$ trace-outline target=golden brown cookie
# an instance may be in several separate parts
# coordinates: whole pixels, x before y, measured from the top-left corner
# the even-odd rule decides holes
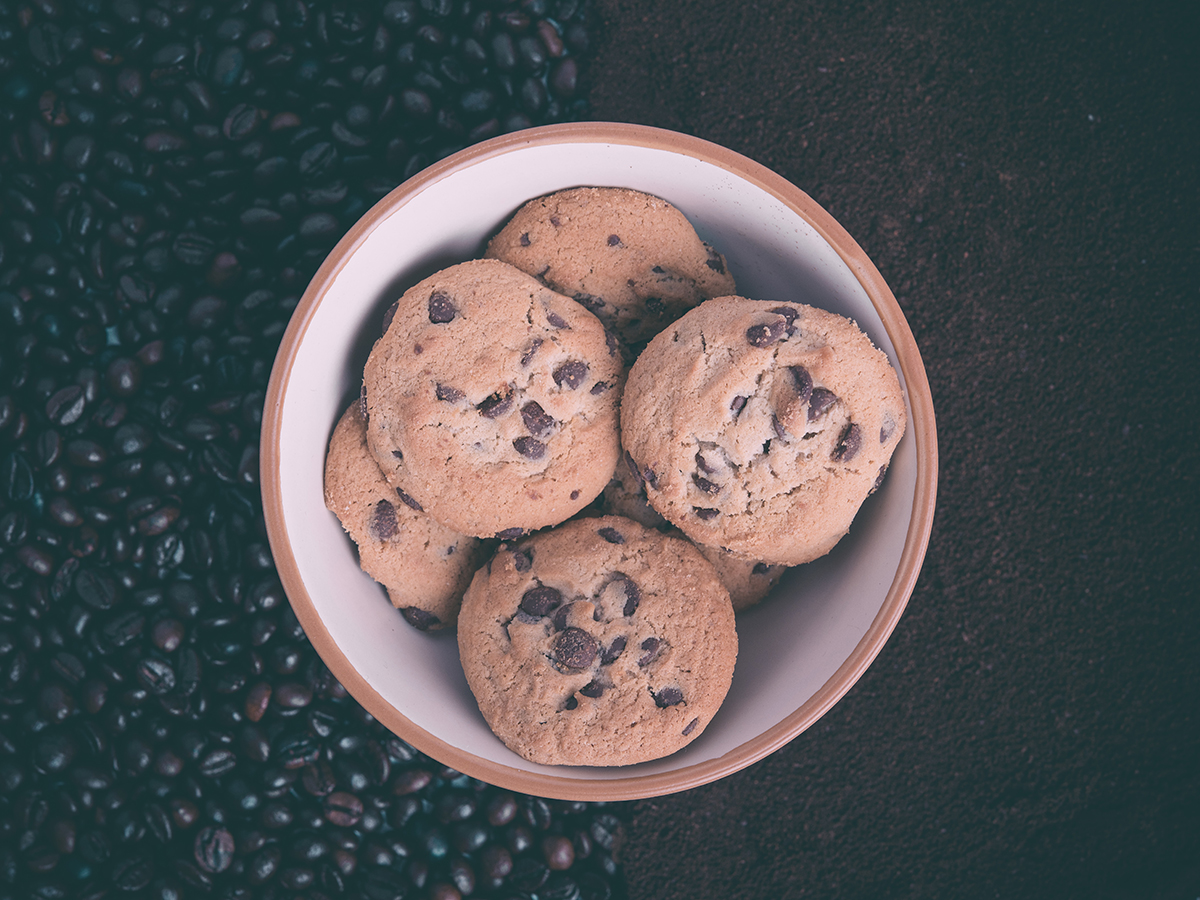
[[[785,565],[801,564],[826,554],[845,534],[865,498],[878,486],[906,425],[905,405],[897,376],[886,358],[850,320],[804,304],[726,297],[708,301],[688,313],[652,341],[631,369],[622,402],[622,442],[646,488],[650,505],[697,543],[724,548],[746,558]]]
[[[620,357],[597,318],[573,300],[552,291],[533,278],[498,260],[477,260],[450,267],[418,283],[398,300],[385,333],[371,351],[364,373],[369,448],[391,484],[419,504],[433,518],[459,533],[507,538],[564,521],[591,502],[610,480],[618,455],[617,406],[624,373]]]
[[[704,299],[733,293],[736,288],[723,256],[699,238],[681,211],[658,197],[632,190],[607,187],[580,187],[554,193],[526,203],[489,243],[486,256],[507,261],[588,307],[635,352],[668,324]]]
[[[654,531],[625,518],[611,516],[576,520],[502,547],[489,564],[478,571],[464,599],[458,630],[460,656],[467,680],[490,727],[512,750],[535,763],[571,765],[625,765],[663,757],[690,743],[707,727],[729,689],[738,649],[731,602],[714,569],[689,542]]]
[[[461,598],[482,556],[479,541],[451,531],[423,514],[414,500],[398,494],[387,482],[367,448],[365,424],[357,401],[341,417],[331,438],[324,478],[326,506],[334,513],[357,546],[362,569],[385,587],[391,600],[409,623],[422,630],[433,630],[455,625]]]

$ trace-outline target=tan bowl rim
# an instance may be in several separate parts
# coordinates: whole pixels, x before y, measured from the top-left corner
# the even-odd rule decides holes
[[[278,574],[298,620],[326,665],[352,696],[383,725],[423,753],[470,776],[515,792],[558,799],[619,801],[661,796],[708,784],[764,758],[811,726],[855,684],[883,647],[898,622],[915,586],[929,541],[934,514],[938,468],[936,427],[930,386],[913,334],[892,292],[873,263],[845,229],[803,191],[779,175],[739,153],[697,137],[649,126],[623,123],[589,122],[541,126],[490,139],[453,154],[405,181],[369,210],[341,239],[316,272],[289,321],[271,373],[262,420],[260,478],[267,531]],[[865,290],[880,317],[900,363],[912,412],[910,430],[916,444],[917,476],[913,509],[899,565],[881,608],[854,651],[818,691],[781,722],[720,757],[666,772],[609,779],[585,779],[524,771],[486,760],[450,745],[411,722],[366,682],[332,639],[302,581],[283,517],[279,469],[282,402],[297,351],[320,300],[354,251],[380,221],[433,184],[480,161],[527,147],[563,143],[611,143],[671,151],[723,168],[762,189],[796,212],[832,246]]]

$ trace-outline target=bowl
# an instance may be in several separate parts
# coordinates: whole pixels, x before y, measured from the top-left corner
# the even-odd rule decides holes
[[[582,122],[533,128],[473,145],[424,170],[384,197],[351,228],[320,267],[291,318],[272,370],[262,424],[261,479],[267,530],[278,573],[297,618],[332,673],[365,708],[392,732],[435,760],[476,778],[521,793],[570,800],[624,800],[670,794],[714,781],[759,760],[810,727],[851,688],[883,647],[906,606],[926,551],[935,505],[937,461],[935,422],[929,385],[913,335],[883,277],[846,231],[798,187],[741,154],[694,137],[640,125]],[[323,465],[329,437],[340,414],[359,393],[362,371],[387,307],[404,289],[445,266],[481,255],[487,241],[526,200],[569,186],[622,186],[657,195],[680,208],[703,238],[725,254],[742,296],[799,300],[852,318],[892,360],[905,392],[909,424],[881,488],[865,502],[847,537],[826,557],[789,571],[768,599],[738,616],[740,651],[731,689],[719,713],[700,737],[672,757],[625,767],[553,767],[530,763],[505,747],[489,730],[467,686],[453,633],[422,634],[404,622],[379,586],[359,569],[355,549],[323,502]]]

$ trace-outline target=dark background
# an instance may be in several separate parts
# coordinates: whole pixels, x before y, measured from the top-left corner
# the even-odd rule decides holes
[[[902,620],[865,677],[818,724],[772,756],[712,786],[635,805],[624,860],[633,898],[900,897],[1192,898],[1200,894],[1200,610],[1197,603],[1197,154],[1196,7],[1177,4],[1042,2],[695,2],[675,4],[601,0],[590,92],[594,117],[674,128],[728,146],[778,171],[830,211],[868,253],[893,289],[914,333],[932,383],[941,459],[937,515],[922,574]]]

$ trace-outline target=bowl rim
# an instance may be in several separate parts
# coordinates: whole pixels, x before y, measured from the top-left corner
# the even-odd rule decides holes
[[[848,232],[804,191],[775,172],[737,152],[697,137],[651,126],[611,122],[579,122],[539,126],[486,140],[454,153],[403,182],[374,205],[346,233],[321,264],[300,299],[281,340],[265,396],[260,443],[260,485],[268,539],[279,576],[294,613],[323,661],[348,692],[377,720],[421,752],[465,774],[511,791],[557,799],[590,801],[643,799],[688,790],[722,778],[763,759],[810,727],[850,690],[877,656],[897,624],[914,589],[930,539],[936,499],[938,468],[936,425],[929,382],[915,339],[896,299],[875,265]],[[850,655],[818,691],[783,720],[720,757],[665,772],[608,779],[588,779],[516,769],[461,750],[416,725],[396,709],[361,676],[328,632],[300,575],[284,521],[279,467],[282,405],[300,344],[321,300],[356,249],[383,220],[432,185],[483,160],[531,147],[566,143],[607,143],[665,150],[716,165],[765,191],[798,214],[835,250],[868,295],[893,346],[903,374],[912,415],[909,428],[916,445],[917,473],[912,513],[897,570],[877,615]]]

